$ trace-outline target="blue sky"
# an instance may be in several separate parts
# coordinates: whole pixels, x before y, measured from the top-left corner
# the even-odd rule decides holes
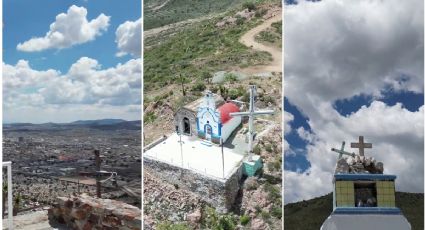
[[[3,67],[5,100],[3,100],[4,110],[4,122],[44,122],[55,121],[62,122],[80,119],[95,119],[108,117],[130,119],[140,119],[140,112],[136,105],[141,101],[136,99],[140,93],[140,89],[136,89],[141,83],[141,73],[134,69],[134,65],[141,65],[140,54],[141,31],[141,1],[128,0],[116,1],[87,0],[71,1],[55,1],[3,0]],[[49,30],[52,23],[56,22],[56,15],[67,14],[63,24],[56,23],[58,29],[51,31],[61,33],[65,39],[59,42],[61,46],[55,45],[53,40],[43,39]],[[59,81],[57,87],[66,86],[70,88],[57,92],[51,90],[53,81]],[[66,30],[72,31],[73,27],[78,29],[73,31],[82,31],[73,42],[71,38],[66,41],[66,37],[72,37],[75,33],[67,34]],[[49,43],[47,48],[40,49],[33,38],[40,38],[45,43]],[[79,76],[68,72],[72,66],[77,63],[75,67],[87,72],[78,72]],[[133,102],[119,97],[128,97],[130,90],[135,94]],[[18,44],[28,42],[26,49],[18,49]],[[74,17],[69,14],[72,5],[76,6],[73,11]],[[31,113],[36,116],[24,116],[23,113]],[[110,91],[117,85],[116,94]],[[121,25],[121,33],[117,36],[117,30]],[[87,20],[88,24],[83,24],[81,20]],[[82,12],[87,12],[85,18]],[[118,42],[118,36],[123,39]],[[135,79],[138,73],[140,79]],[[105,82],[103,86],[101,81]]]
[[[349,143],[357,141],[358,136],[363,135],[366,142],[373,142],[373,148],[366,151],[366,155],[384,163],[384,173],[397,175],[396,188],[399,191],[423,193],[424,147],[424,48],[423,1],[417,0],[400,1],[394,0],[381,1],[375,0],[343,1],[331,0],[321,1],[299,1],[295,4],[287,4],[285,10],[285,53],[284,91],[285,129],[285,161],[284,165],[285,203],[309,199],[329,193],[332,189],[332,178],[337,156],[329,150],[333,147],[339,148],[343,140],[347,143],[346,151],[354,152],[358,150],[349,148]]]
[[[285,98],[284,110],[290,113],[294,116],[294,120],[290,124],[293,131],[285,135],[285,139],[291,147],[291,151],[296,151],[297,155],[289,155],[285,157],[285,170],[305,172],[311,165],[306,156],[307,151],[306,148],[308,142],[304,140],[294,131],[300,127],[304,127],[308,131],[312,131],[308,124],[308,118],[304,115],[293,105]],[[417,112],[422,105],[424,105],[424,93],[404,92],[395,92],[390,90],[385,92],[383,96],[377,100],[381,101],[390,106],[394,105],[397,103],[401,103],[403,107],[412,112]],[[334,102],[334,108],[340,115],[345,116],[358,111],[363,106],[369,106],[375,100],[372,96],[360,95],[347,99],[338,100]]]
[[[51,68],[66,72],[71,65],[82,56],[87,56],[96,59],[101,63],[103,67],[112,67],[121,62],[127,62],[132,56],[126,56],[119,58],[115,56],[117,49],[115,42],[115,30],[119,25],[128,20],[134,21],[140,18],[141,1],[127,0],[114,1],[110,0],[103,1],[99,0],[60,1],[42,0],[38,1],[20,0],[3,0],[3,7],[4,28],[3,35],[3,62],[11,64],[15,64],[18,60],[23,59],[30,60],[32,68],[41,70]],[[111,16],[110,25],[108,31],[94,41],[70,48],[61,50],[48,50],[40,52],[29,53],[18,51],[16,48],[17,44],[33,37],[40,37],[45,35],[57,14],[62,12],[66,12],[71,5],[82,6],[88,10],[88,19],[92,19],[103,13]]]

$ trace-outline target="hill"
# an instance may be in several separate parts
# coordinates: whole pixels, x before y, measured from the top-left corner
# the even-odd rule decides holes
[[[241,0],[217,0],[213,1],[209,0],[144,0],[144,29],[147,30],[190,19],[201,17],[206,15],[220,12],[224,12],[230,8],[240,5],[245,1]]]
[[[80,120],[72,122],[71,123],[71,124],[80,125],[110,125],[125,122],[125,120],[121,119],[101,119],[97,120]]]
[[[317,230],[325,220],[332,212],[332,193],[319,197],[310,200],[287,204],[284,207],[284,224],[285,230]],[[396,204],[402,211],[412,226],[412,230],[419,230],[424,229],[424,221],[423,217],[424,213],[424,198],[423,194],[399,192],[396,192]]]
[[[63,130],[77,128],[89,128],[103,130],[141,130],[141,120],[132,121],[128,121],[120,119],[100,119],[98,120],[81,120],[68,123],[45,123],[41,124],[23,123],[17,123],[5,124],[3,125],[4,131],[32,131],[49,130],[53,131],[58,130]]]

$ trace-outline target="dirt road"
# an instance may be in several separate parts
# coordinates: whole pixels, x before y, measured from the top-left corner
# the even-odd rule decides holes
[[[247,74],[251,74],[267,72],[282,72],[282,49],[277,47],[268,46],[264,44],[259,43],[255,41],[255,37],[257,34],[271,26],[272,23],[277,22],[282,20],[281,14],[279,14],[267,20],[260,25],[250,30],[242,36],[239,40],[241,43],[256,50],[261,51],[265,51],[271,54],[273,59],[271,63],[265,65],[261,65],[253,66],[241,69],[239,71]]]

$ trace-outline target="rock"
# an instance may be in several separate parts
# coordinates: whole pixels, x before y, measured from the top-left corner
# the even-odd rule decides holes
[[[338,160],[336,170],[334,170],[338,173],[349,173],[349,165],[346,160],[347,159],[342,158]]]
[[[49,220],[55,220],[73,227],[77,229],[141,229],[141,218],[140,220],[141,210],[138,208],[119,201],[107,199],[100,199],[83,194],[79,196],[63,197],[58,197],[56,203],[48,212]]]
[[[256,218],[251,221],[251,229],[262,230],[266,230],[270,229],[266,223],[261,219],[260,218]]]
[[[249,177],[249,178],[245,180],[244,185],[244,189],[245,189],[249,191],[249,190],[253,190],[257,188],[258,188],[259,184],[258,186],[257,178],[255,177]]]
[[[195,225],[199,224],[202,216],[201,210],[199,209],[196,210],[196,211],[187,215],[187,221],[188,221],[193,224]]]

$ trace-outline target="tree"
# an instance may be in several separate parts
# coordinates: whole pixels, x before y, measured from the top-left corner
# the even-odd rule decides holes
[[[181,85],[183,96],[186,96],[185,84],[189,82],[189,81],[186,77],[181,74],[178,74],[177,78],[177,82],[181,84]]]
[[[181,73],[191,64],[185,61],[181,61],[174,65],[173,67],[174,73],[175,71],[178,75],[176,77],[176,82],[180,84],[181,84],[183,96],[186,96],[185,84],[188,83],[189,83],[189,79],[188,79]]]
[[[202,74],[202,78],[207,81],[207,84],[211,84],[212,74],[210,72],[206,71],[205,70]]]

